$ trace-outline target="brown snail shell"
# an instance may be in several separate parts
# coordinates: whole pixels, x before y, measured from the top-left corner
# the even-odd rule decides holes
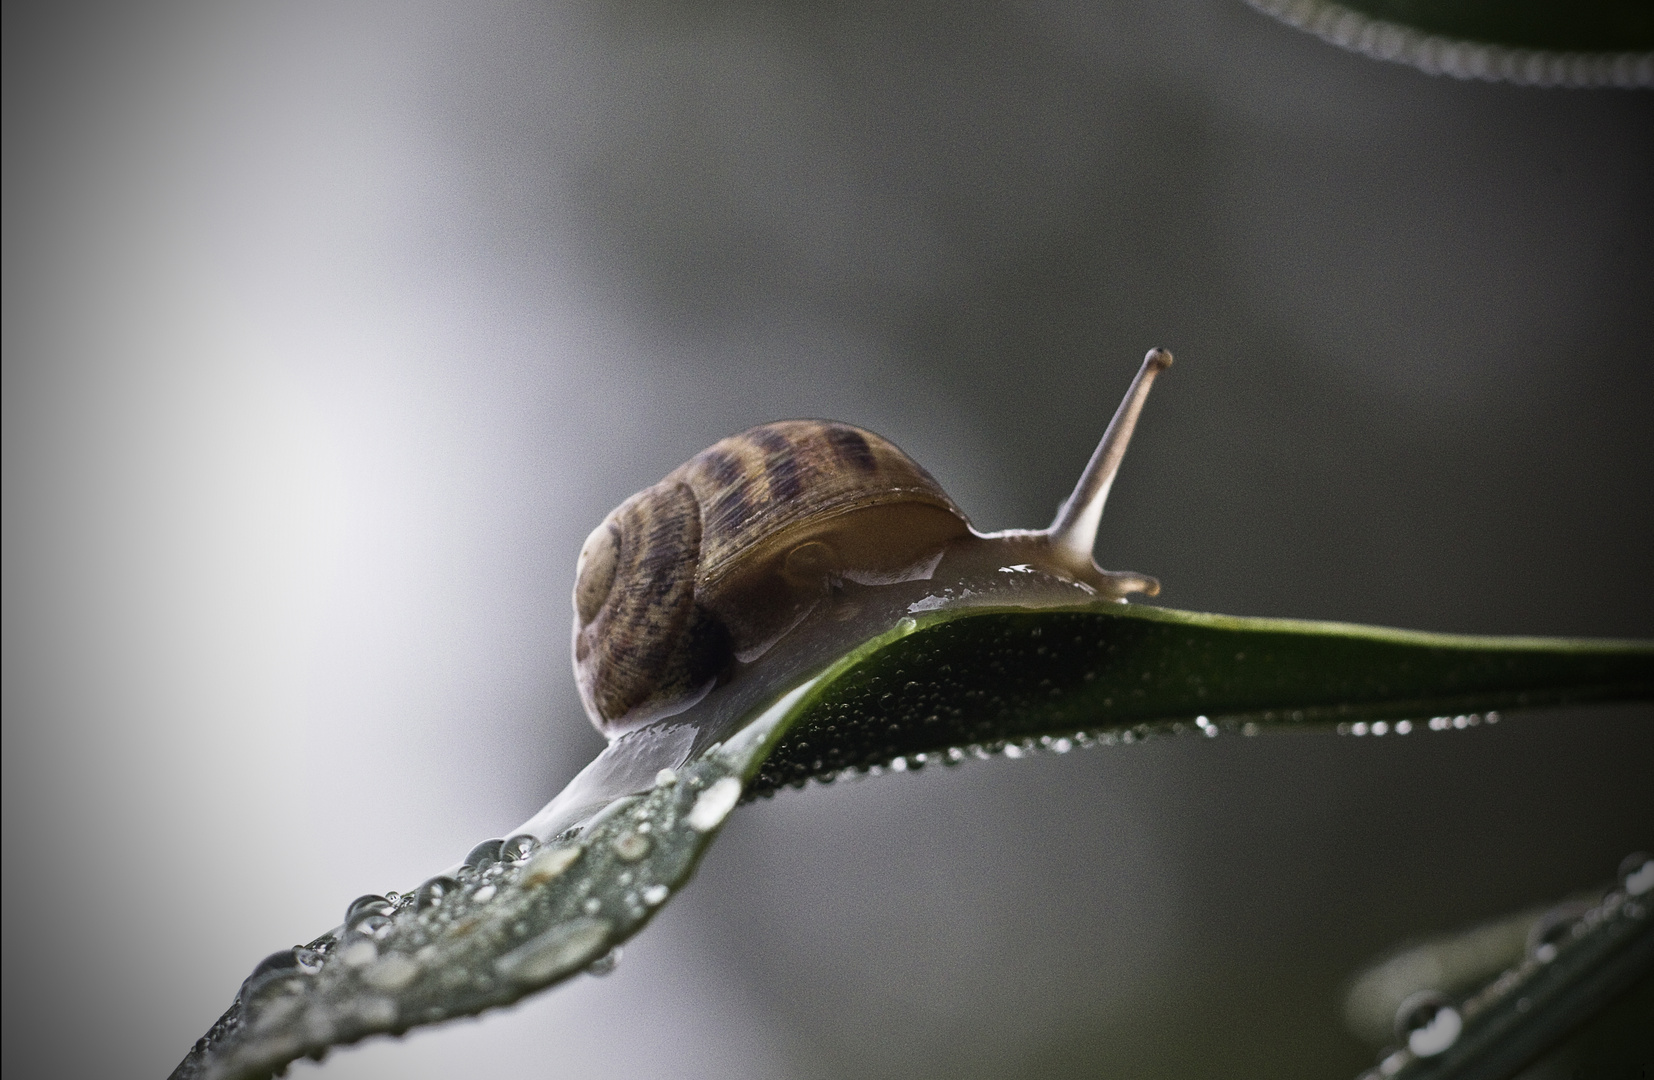
[[[573,648],[577,682],[587,712],[599,729],[611,737],[691,707],[741,664],[752,662],[806,619],[843,582],[876,586],[928,578],[945,556],[962,554],[986,567],[1009,561],[1074,583],[1088,595],[1122,600],[1127,593],[1159,591],[1152,577],[1100,570],[1090,556],[1103,503],[1153,376],[1172,362],[1169,352],[1152,350],[1075,490],[1048,530],[982,534],[925,470],[887,439],[845,423],[797,419],[762,425],[714,444],[611,512],[584,542],[577,567]]]
[[[695,701],[737,657],[750,658],[798,622],[836,574],[865,581],[898,580],[928,554],[969,533],[969,521],[931,476],[889,441],[850,425],[831,421],[795,420],[766,424],[720,441],[613,511],[586,540],[577,569],[574,651],[578,681],[588,712],[605,731],[621,720],[640,721]]]

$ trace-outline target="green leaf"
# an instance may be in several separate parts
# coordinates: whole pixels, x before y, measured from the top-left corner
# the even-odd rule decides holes
[[[1489,710],[1570,702],[1654,698],[1654,644],[1450,636],[1323,623],[1202,615],[1147,607],[1105,604],[1053,610],[975,608],[928,612],[868,641],[727,732],[703,732],[679,718],[615,741],[569,788],[601,793],[569,826],[506,848],[517,857],[460,867],[434,885],[363,906],[343,925],[300,949],[277,954],[245,983],[235,1003],[173,1073],[176,1079],[260,1077],[303,1055],[319,1056],[332,1046],[504,1005],[588,968],[645,925],[661,904],[685,884],[738,798],[847,772],[910,768],[1001,751],[1012,757],[1041,746],[1060,752],[1078,743],[1130,741],[1158,734],[1254,733],[1276,727],[1332,726],[1376,734],[1482,721]]]
[[[1628,1035],[1649,1046],[1647,1023],[1654,962],[1654,862],[1641,852],[1628,858],[1620,881],[1591,895],[1422,943],[1361,974],[1352,989],[1351,1018],[1365,1028],[1378,1017],[1361,1016],[1383,1000],[1397,1028],[1378,1065],[1360,1080],[1495,1080],[1514,1074],[1566,1040],[1615,1055],[1627,1052]],[[1633,1076],[1635,1051],[1602,1072]],[[1587,1070],[1545,1068],[1542,1074],[1586,1075]],[[1470,985],[1458,985],[1463,974],[1484,967]],[[1632,1002],[1616,1002],[1639,985]]]
[[[357,918],[303,946],[272,955],[244,983],[236,1000],[171,1075],[177,1080],[265,1077],[302,1056],[322,1057],[330,1047],[503,1006],[586,969],[600,970],[612,949],[637,932],[687,880],[786,722],[804,687],[785,695],[725,742],[712,745],[680,769],[662,769],[644,791],[619,793],[594,813],[547,843],[504,844],[511,856],[457,868],[405,895],[387,894],[378,913],[356,921],[374,906],[353,903]],[[433,902],[433,885],[441,885],[441,902]]]
[[[1156,733],[1256,733],[1267,728],[1342,725],[1365,734],[1374,721],[1407,720],[1409,728],[1514,707],[1654,697],[1654,647],[1646,643],[1429,634],[1343,624],[1199,614],[1142,606],[1107,605],[1088,609],[1034,611],[979,609],[939,613],[869,642],[844,659],[802,699],[787,736],[758,772],[757,790],[901,759],[906,768],[939,753],[945,761],[982,749],[1054,744],[1064,737],[1101,735],[1129,741]]]
[[[1654,6],[1643,0],[1359,0],[1247,0],[1256,8],[1333,43],[1375,58],[1406,63],[1431,73],[1544,86],[1654,86]]]

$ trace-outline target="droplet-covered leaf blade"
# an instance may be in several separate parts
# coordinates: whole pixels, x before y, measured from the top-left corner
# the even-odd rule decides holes
[[[1002,610],[937,613],[900,632],[870,642],[816,685],[800,706],[800,715],[759,773],[759,790],[807,778],[961,749],[1088,733],[1120,732],[1132,737],[1183,728],[1208,732],[1430,718],[1530,706],[1654,697],[1654,647],[1642,643],[1430,634],[1333,623],[1207,615],[1141,606],[1111,606],[1055,611]]]
[[[1433,635],[1333,624],[1204,615],[1108,603],[1077,609],[955,609],[906,619],[795,686],[743,725],[684,761],[673,757],[642,791],[622,790],[564,834],[486,848],[488,865],[467,866],[433,904],[423,887],[317,939],[291,957],[279,953],[248,980],[237,1000],[174,1073],[175,1080],[230,1080],[268,1075],[288,1062],[341,1044],[506,1005],[587,968],[644,926],[660,904],[684,885],[741,794],[932,753],[1062,742],[1083,732],[1130,738],[1179,729],[1204,732],[1364,722],[1578,701],[1654,699],[1654,645]],[[664,755],[682,740],[641,740]],[[604,756],[629,752],[622,738]]]

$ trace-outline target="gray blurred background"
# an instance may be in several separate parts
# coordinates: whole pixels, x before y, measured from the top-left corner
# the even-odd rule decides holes
[[[567,670],[568,594],[579,541],[610,507],[722,435],[778,416],[835,416],[885,433],[927,465],[985,528],[1046,523],[1149,345],[1173,348],[1104,522],[1102,563],[1159,574],[1170,606],[1480,632],[1654,636],[1654,99],[1645,93],[1535,91],[1438,79],[1342,53],[1227,0],[988,4],[186,3],[6,5],[5,14],[4,1066],[7,1076],[162,1077],[223,1009],[258,958],[334,925],[352,896],[410,886],[527,817],[598,750]],[[1493,729],[1379,740],[1317,735],[1165,742],[795,791],[737,813],[698,876],[605,979],[584,978],[499,1015],[346,1050],[294,1077],[1342,1077],[1374,1060],[1340,1025],[1344,981],[1386,948],[1594,884],[1654,837],[1654,710],[1621,707],[1514,717]]]

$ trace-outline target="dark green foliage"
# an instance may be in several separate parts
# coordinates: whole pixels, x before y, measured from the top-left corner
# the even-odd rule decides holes
[[[1510,46],[1561,51],[1641,51],[1654,49],[1654,3],[1642,0],[1444,0],[1340,0],[1346,6],[1368,16],[1451,38]]]
[[[1654,651],[1645,645],[1436,635],[1335,624],[1194,614],[1147,607],[1112,606],[1080,611],[967,611],[935,616],[906,636],[879,640],[860,650],[849,669],[823,682],[776,751],[765,761],[750,791],[760,793],[805,779],[959,748],[1088,733],[1205,730],[1194,719],[1205,716],[1215,731],[1428,717],[1534,705],[1654,696]]]

